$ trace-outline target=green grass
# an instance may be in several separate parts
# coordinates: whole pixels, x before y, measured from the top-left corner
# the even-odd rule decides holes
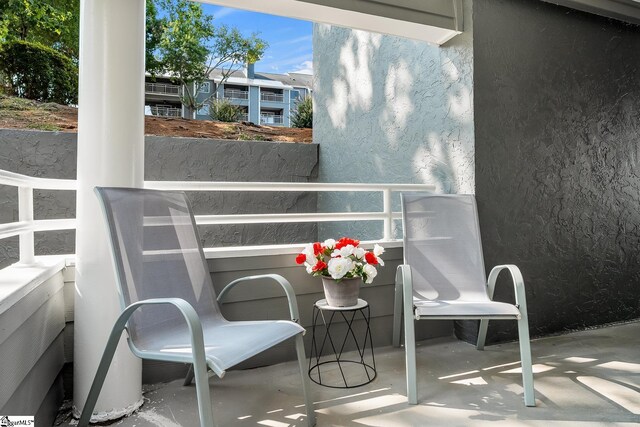
[[[32,129],[44,131],[60,131],[62,128],[58,126],[53,124],[44,123],[42,124],[36,124],[28,125],[27,128]]]
[[[238,140],[245,141],[267,141],[268,139],[261,135],[249,135],[244,133],[240,133],[238,136]]]
[[[0,110],[23,111],[30,110],[34,110],[38,109],[37,103],[31,100],[3,95],[0,95]]]

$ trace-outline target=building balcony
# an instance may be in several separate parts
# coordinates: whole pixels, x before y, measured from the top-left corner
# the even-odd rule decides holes
[[[472,345],[454,339],[452,322],[418,322],[416,333],[422,340],[417,349],[420,406],[407,405],[403,348],[391,348],[394,272],[403,261],[403,243],[395,238],[393,225],[401,214],[392,210],[391,198],[397,191],[434,190],[431,185],[234,182],[182,182],[146,181],[145,188],[214,192],[353,192],[381,193],[382,209],[365,212],[200,215],[195,218],[199,226],[234,224],[284,224],[301,222],[370,221],[383,222],[379,242],[385,246],[385,265],[375,282],[362,288],[361,296],[373,306],[371,319],[377,376],[370,384],[350,390],[333,389],[311,384],[319,426],[342,425],[438,425],[443,419],[456,424],[472,423],[479,419],[501,420],[511,425],[526,419],[526,425],[541,426],[586,423],[635,423],[639,412],[640,363],[636,350],[640,333],[639,322],[545,338],[532,341],[538,408],[525,408],[522,399],[518,343],[501,344],[479,353]],[[41,179],[0,171],[0,184],[17,187],[20,195],[18,222],[1,225],[0,238],[19,236],[21,263],[0,271],[0,316],[21,313],[23,320],[10,322],[16,335],[47,344],[38,348],[44,363],[64,356],[67,363],[73,362],[73,343],[75,259],[73,255],[34,257],[33,232],[75,229],[74,219],[33,219],[33,189],[74,191],[76,184],[73,180]],[[229,372],[222,383],[225,391],[217,393],[218,381],[210,381],[219,425],[299,425],[303,420],[297,363],[290,361],[293,348],[284,346],[279,352]],[[215,284],[264,269],[290,277],[300,306],[300,324],[309,330],[312,325],[312,304],[323,296],[317,279],[308,275],[293,260],[302,245],[276,245],[265,247],[205,248],[205,254]],[[159,425],[172,425],[174,414],[180,414],[177,425],[199,425],[194,386],[183,387],[181,378],[187,370],[183,364],[144,365],[149,385],[146,404],[135,414],[118,422],[123,426],[139,425],[151,420]],[[223,311],[230,317],[246,314],[287,318],[286,299],[276,290],[247,288],[237,293]],[[27,363],[15,364],[15,373],[3,378],[3,387],[13,387],[20,393],[19,379],[37,371],[32,349]],[[11,351],[16,340],[6,339],[0,351]],[[340,371],[333,371],[325,379],[340,378]],[[3,358],[5,372],[11,368],[9,358]],[[311,346],[309,333],[305,338],[308,356]],[[364,323],[353,323],[354,330],[362,330]],[[246,398],[256,403],[247,411]],[[74,425],[70,417],[60,425]],[[46,349],[49,342],[55,357]],[[247,370],[257,365],[270,366]]]
[[[145,93],[149,94],[158,95],[166,95],[178,97],[182,96],[182,86],[178,85],[163,83],[150,83],[146,82],[145,85]]]
[[[261,101],[272,102],[284,102],[284,96],[283,94],[268,92],[262,92],[261,91],[260,96]]]
[[[247,100],[249,97],[249,93],[248,91],[232,89],[225,89],[224,92],[224,98],[230,100],[236,100],[234,99],[243,100]]]
[[[170,117],[182,117],[182,108],[173,107],[153,106],[149,109],[151,109],[151,114],[155,116]]]
[[[248,113],[240,113],[238,117],[238,121],[242,121],[247,122],[249,121],[249,117]]]
[[[260,123],[264,125],[269,125],[280,126],[284,124],[284,120],[282,115],[264,115],[263,113],[260,117]]]

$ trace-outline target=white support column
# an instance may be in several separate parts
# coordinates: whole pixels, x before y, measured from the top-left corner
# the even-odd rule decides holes
[[[80,0],[80,59],[78,140],[76,270],[74,369],[74,407],[78,414],[82,409],[113,323],[120,309],[104,217],[93,190],[95,186],[143,186],[144,158],[144,82],[145,0]],[[115,355],[91,421],[104,421],[126,415],[141,406],[141,362],[130,353],[123,338]]]

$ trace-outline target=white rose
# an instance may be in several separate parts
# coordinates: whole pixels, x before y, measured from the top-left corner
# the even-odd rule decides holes
[[[308,263],[309,262],[305,262],[305,264],[306,270],[308,274],[312,274],[313,272],[313,265]]]
[[[328,239],[323,242],[323,246],[329,249],[333,249],[336,243],[337,242],[333,239]]]
[[[364,264],[363,270],[367,277],[365,283],[368,284],[372,283],[373,279],[377,276],[377,272],[376,268],[372,265],[368,264]]]
[[[377,244],[375,244],[373,250],[374,255],[377,257],[378,257],[384,253],[385,251],[383,247]]]
[[[332,258],[328,263],[328,271],[332,278],[337,280],[343,278],[347,273],[353,269],[354,265],[353,261],[348,258]]]
[[[354,252],[355,247],[352,245],[347,245],[340,249],[340,255],[343,257],[347,257],[353,254]]]
[[[306,263],[310,264],[315,265],[317,260],[314,253],[313,245],[311,244],[307,244],[304,248],[302,252],[306,257]]]
[[[358,247],[353,250],[353,254],[357,259],[361,259],[365,254],[366,252],[366,250],[360,247]]]

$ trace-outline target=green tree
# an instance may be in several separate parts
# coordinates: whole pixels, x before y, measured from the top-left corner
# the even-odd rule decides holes
[[[145,53],[145,63],[146,71],[153,76],[158,73],[162,72],[162,64],[156,57],[157,52],[163,32],[163,20],[158,17],[156,4],[154,0],[146,0],[146,30]]]
[[[77,63],[79,50],[79,0],[1,0],[0,5],[0,44],[15,40],[29,41],[53,48],[67,56]]]
[[[155,0],[157,6],[166,14],[161,20],[163,30],[156,48],[153,54],[158,66],[153,72],[160,71],[170,74],[174,82],[183,86],[182,102],[192,113],[209,102],[214,93],[204,98],[198,99],[198,90],[207,79],[214,68],[221,68],[223,72],[222,81],[226,80],[230,74],[248,62],[255,62],[262,56],[268,44],[254,34],[245,38],[237,29],[224,26],[214,27],[213,16],[204,13],[200,4],[184,0]]]
[[[240,117],[241,111],[240,107],[232,104],[226,99],[215,99],[210,104],[210,115],[211,119],[220,121],[225,122],[236,122]]]
[[[296,109],[292,113],[291,117],[291,121],[292,127],[301,128],[313,128],[313,104],[311,96],[306,96],[296,103]]]
[[[63,104],[77,103],[77,89],[78,71],[76,66],[71,59],[59,52],[42,44],[19,40],[5,42],[0,53],[0,71],[12,93],[17,96],[44,102],[55,102]]]

